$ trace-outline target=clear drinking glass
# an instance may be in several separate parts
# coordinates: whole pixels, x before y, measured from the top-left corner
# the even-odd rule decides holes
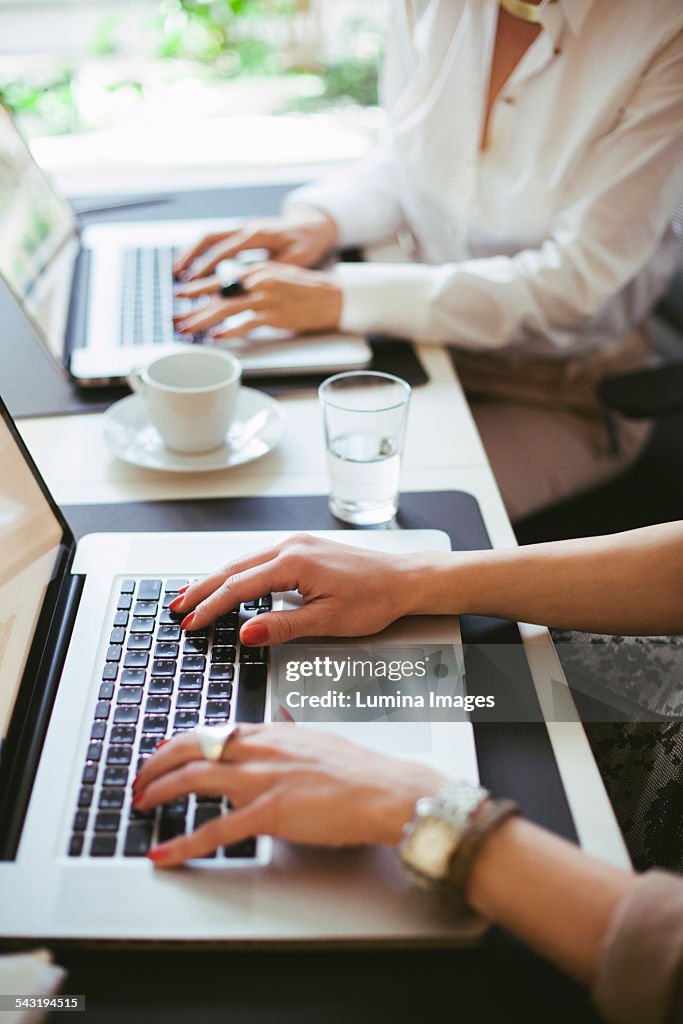
[[[401,460],[411,389],[405,381],[389,374],[367,371],[354,371],[337,374],[320,384],[319,395],[323,411],[328,470],[330,479],[330,509],[337,518],[356,525],[375,525],[390,521],[397,513]]]

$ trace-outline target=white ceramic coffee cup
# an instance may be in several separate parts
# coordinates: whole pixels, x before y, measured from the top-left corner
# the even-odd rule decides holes
[[[131,388],[145,400],[151,420],[169,449],[186,454],[206,452],[216,449],[225,443],[227,431],[234,417],[240,385],[242,369],[240,362],[229,352],[199,345],[179,346],[178,351],[159,357],[144,367],[133,370],[128,379]]]

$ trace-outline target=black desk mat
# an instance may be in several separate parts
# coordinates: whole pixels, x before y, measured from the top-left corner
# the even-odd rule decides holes
[[[0,392],[14,418],[26,418],[102,411],[130,392],[126,386],[98,388],[78,388],[48,353],[18,311],[10,310],[0,333]],[[81,227],[104,222],[244,216],[271,216],[279,211],[284,196],[299,183],[191,190],[167,194],[115,195],[90,197],[74,200],[75,210],[99,207],[98,212],[79,214]],[[410,342],[400,339],[371,336],[369,340],[373,351],[372,369],[400,376],[413,386],[425,384],[428,378]],[[326,375],[302,375],[246,378],[244,382],[275,395],[317,387]],[[140,203],[134,206],[116,205],[127,201]],[[358,260],[359,253],[349,253],[349,259]],[[101,209],[111,202],[111,210]]]

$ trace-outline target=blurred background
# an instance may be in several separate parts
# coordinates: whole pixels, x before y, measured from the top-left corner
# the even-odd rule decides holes
[[[345,164],[363,155],[375,140],[382,118],[377,106],[377,79],[389,10],[388,0],[139,0],[0,0],[0,98],[14,113],[38,160],[66,193],[75,194],[251,182],[299,180]]]

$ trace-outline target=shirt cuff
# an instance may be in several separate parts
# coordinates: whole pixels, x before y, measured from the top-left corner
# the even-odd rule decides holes
[[[683,1019],[683,880],[659,871],[649,871],[639,878],[617,907],[606,934],[591,994],[596,1007],[606,1020],[618,1024],[666,1024]]]
[[[435,268],[417,264],[338,263],[332,274],[342,290],[342,307],[340,326],[342,331],[358,334],[381,333],[418,340],[426,334],[432,293],[434,288]]]

